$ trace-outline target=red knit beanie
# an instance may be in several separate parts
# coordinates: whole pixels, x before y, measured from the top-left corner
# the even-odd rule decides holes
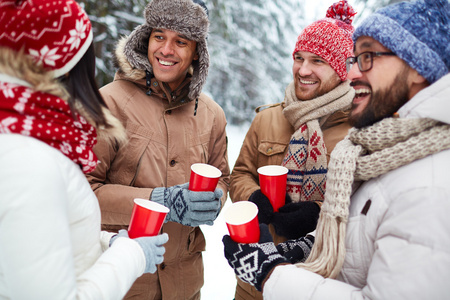
[[[54,77],[58,77],[68,72],[75,66],[85,53],[93,40],[92,27],[88,17],[82,8],[74,0],[28,0],[24,1],[16,0],[0,0],[0,46],[5,46],[17,51],[22,49],[39,63],[49,70],[54,71]]]
[[[353,56],[353,45],[352,36],[354,29],[352,25],[353,17],[356,13],[352,7],[347,2],[347,0],[342,0],[328,7],[326,18],[316,21],[305,28],[298,37],[293,55],[299,51],[305,51],[313,53],[326,60],[339,76],[343,82],[347,76],[345,61],[348,57]]]

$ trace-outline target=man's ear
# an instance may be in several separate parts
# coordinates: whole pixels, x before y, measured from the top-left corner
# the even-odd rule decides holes
[[[196,52],[193,58],[193,60],[198,60],[199,58],[199,56],[197,52]]]
[[[410,81],[414,84],[416,84],[420,85],[424,84],[428,85],[428,81],[414,69],[411,68],[411,73],[410,77],[412,81]]]
[[[428,81],[421,75],[415,70],[414,71],[414,80],[413,82],[418,84],[422,84],[424,83],[428,84]]]
[[[414,69],[410,68],[409,80],[410,84],[410,96],[409,94],[410,99],[416,94],[423,89],[429,86],[430,85],[428,81]]]

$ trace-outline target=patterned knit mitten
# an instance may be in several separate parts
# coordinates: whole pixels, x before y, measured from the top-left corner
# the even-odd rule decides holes
[[[307,237],[302,237],[298,239],[294,240],[289,240],[283,243],[279,243],[276,247],[280,254],[284,256],[287,259],[293,264],[303,262],[306,260],[310,253],[312,247],[314,243],[314,236],[310,235],[305,236]]]
[[[259,243],[244,244],[234,242],[228,234],[223,237],[224,248],[224,252],[229,264],[234,270],[237,276],[243,281],[255,286],[257,290],[262,291],[262,284],[269,273],[278,265],[284,263],[289,263],[287,259],[280,254],[274,244],[268,228],[266,224],[260,224],[261,235]]]
[[[162,187],[156,188],[152,192],[150,200],[157,202],[169,208],[170,210],[165,220],[179,223],[183,225],[191,226],[208,225],[213,225],[213,221],[217,218],[221,208],[221,204],[220,199],[223,195],[223,191],[218,188],[213,192],[197,192],[188,190],[189,183],[166,188]]]

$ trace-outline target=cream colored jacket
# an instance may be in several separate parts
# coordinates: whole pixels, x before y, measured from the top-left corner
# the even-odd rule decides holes
[[[15,134],[0,134],[0,299],[122,299],[137,277],[143,274],[146,262],[144,254],[138,243],[130,239],[118,238],[110,249],[108,246],[111,234],[100,231],[100,211],[98,202],[79,166],[75,164],[58,150],[34,138]]]
[[[276,267],[264,286],[263,291],[264,299],[448,299],[450,295],[450,217],[450,150],[446,150],[418,160],[363,183],[351,198],[346,238],[346,257],[338,280],[326,279],[321,276],[292,265]],[[398,111],[401,118],[431,118],[450,125],[450,73],[417,94]]]

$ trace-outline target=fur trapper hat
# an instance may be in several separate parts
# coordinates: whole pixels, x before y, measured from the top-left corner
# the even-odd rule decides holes
[[[124,53],[131,66],[138,69],[147,71],[153,74],[152,65],[149,63],[147,49],[150,35],[153,28],[165,29],[177,32],[184,35],[191,40],[197,42],[197,52],[200,59],[192,61],[193,72],[188,97],[193,100],[198,98],[206,81],[209,65],[209,55],[207,47],[207,37],[209,29],[209,21],[206,6],[198,0],[194,1],[190,0],[153,0],[147,6],[144,13],[145,20],[145,24],[139,26],[128,36],[124,49]]]

